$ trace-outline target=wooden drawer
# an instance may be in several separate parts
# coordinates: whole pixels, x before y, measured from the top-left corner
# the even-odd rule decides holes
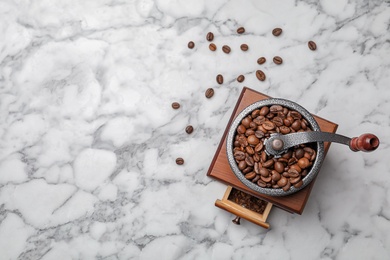
[[[232,221],[239,225],[239,219],[242,218],[267,229],[271,226],[266,221],[270,212],[272,208],[273,204],[254,197],[246,193],[245,194],[251,197],[257,201],[260,201],[266,205],[262,213],[255,212],[254,210],[245,207],[233,201],[230,196],[233,191],[239,191],[232,187],[233,186],[228,186],[222,199],[221,200],[217,199],[214,205],[229,212],[239,217]]]

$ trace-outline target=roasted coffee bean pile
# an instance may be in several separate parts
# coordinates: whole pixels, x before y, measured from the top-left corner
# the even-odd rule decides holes
[[[266,154],[265,149],[264,140],[269,137],[272,133],[278,133],[285,134],[306,131],[311,131],[308,123],[299,112],[287,108],[279,105],[273,105],[264,107],[255,110],[241,121],[241,124],[237,127],[234,145],[233,154],[238,167],[245,178],[263,188],[281,188],[285,191],[289,190],[291,186],[299,189],[303,184],[303,179],[308,173],[316,157],[316,152],[314,146],[309,144],[301,145],[290,149],[279,158],[275,158]]]
[[[258,213],[263,214],[265,209],[267,205],[267,202],[250,195],[246,193],[233,188],[230,193],[228,199],[229,200],[241,206]]]

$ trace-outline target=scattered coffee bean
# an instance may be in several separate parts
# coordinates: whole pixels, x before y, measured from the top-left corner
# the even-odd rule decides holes
[[[188,48],[193,49],[195,47],[195,43],[192,41],[191,40],[188,44]]]
[[[313,51],[317,49],[316,43],[312,41],[309,41],[308,44],[309,49]]]
[[[233,155],[238,167],[245,178],[263,188],[283,189],[283,191],[288,191],[291,186],[298,188],[302,187],[304,178],[310,170],[316,158],[316,152],[315,148],[315,144],[306,144],[291,148],[279,158],[266,154],[265,149],[264,142],[271,134],[276,133],[286,134],[291,132],[304,131],[311,131],[307,122],[299,112],[287,108],[280,105],[273,105],[262,107],[253,111],[246,117],[242,120],[236,131],[233,147]]]
[[[212,43],[209,45],[209,49],[212,51],[216,51],[217,47],[214,43]]]
[[[206,98],[210,98],[214,95],[214,91],[213,88],[208,88],[205,93]]]
[[[214,37],[214,34],[212,32],[208,32],[210,33],[207,33],[206,37],[207,41],[211,41],[209,42],[213,41]]]
[[[249,48],[247,44],[241,44],[240,48],[241,48],[242,51],[247,51]]]
[[[266,78],[266,76],[262,70],[257,70],[256,73],[256,77],[259,79],[257,80],[264,81]]]
[[[179,157],[179,158],[176,159],[176,164],[179,165],[183,165],[184,163],[184,159]]]
[[[187,134],[191,134],[192,133],[194,129],[193,126],[189,125],[188,125],[185,130]]]
[[[240,75],[237,77],[237,81],[241,83],[242,82],[245,80],[245,76],[244,75]]]
[[[222,47],[223,52],[227,54],[229,54],[231,52],[231,48],[229,46],[225,45]]]
[[[278,36],[280,36],[282,32],[282,29],[280,28],[275,28],[274,30],[273,28],[272,34],[277,37]]]
[[[283,63],[283,59],[280,57],[279,56],[275,56],[273,59],[273,62],[278,65],[279,65]]]
[[[266,62],[266,58],[264,57],[260,57],[257,61],[258,64],[260,65],[265,63]]]
[[[228,199],[229,200],[237,204],[246,208],[247,209],[251,210],[260,214],[263,214],[267,205],[267,202],[243,192],[234,188],[233,188],[230,193]],[[257,178],[255,177],[254,176],[253,180]]]
[[[216,78],[217,83],[219,84],[223,84],[224,78],[223,80],[223,76],[220,74],[218,74]]]
[[[172,106],[173,109],[179,109],[180,108],[180,104],[177,102],[173,102],[171,106]]]
[[[246,33],[245,32],[245,28],[244,27],[240,27],[237,29],[237,33],[240,34]]]

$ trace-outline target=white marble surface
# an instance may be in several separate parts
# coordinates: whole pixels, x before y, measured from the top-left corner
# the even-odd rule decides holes
[[[116,1],[17,1],[1,0],[0,6],[0,254],[2,259],[261,259],[390,259],[390,87],[390,1],[330,1],[238,1],[172,0]],[[353,153],[344,145],[332,145],[303,214],[293,215],[276,208],[269,215],[270,231],[245,221],[238,227],[231,222],[234,216],[213,206],[214,200],[222,197],[226,186],[205,176],[228,120],[243,86],[247,86],[263,93],[296,101],[315,114],[339,124],[338,133],[353,137],[371,131],[379,136],[382,145],[373,154]],[[262,67],[268,77],[264,83],[256,79],[253,72],[260,67],[256,61],[261,55],[269,59]],[[205,37],[208,31],[214,31],[218,52],[210,52]],[[209,100],[203,96],[208,87],[215,87],[215,96]],[[319,49],[313,53],[307,47],[307,40],[315,40]],[[284,59],[284,65],[276,66],[270,61],[277,54]],[[283,27],[284,33],[277,38],[270,33],[274,27]],[[223,44],[231,45],[232,52],[229,56],[220,51]],[[215,76],[220,73],[225,76],[225,84],[216,85]],[[183,130],[189,123],[195,127],[194,133],[188,136]],[[177,166],[174,159],[180,156],[185,159],[185,165]],[[245,53],[238,49],[241,43],[247,43],[250,49]],[[243,25],[247,32],[239,36],[234,30]],[[234,80],[240,73],[247,77],[242,84]],[[181,102],[180,110],[170,108],[173,101]],[[192,51],[186,47],[191,39],[197,45]]]

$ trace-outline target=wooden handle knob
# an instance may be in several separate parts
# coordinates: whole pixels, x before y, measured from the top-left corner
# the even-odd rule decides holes
[[[236,216],[236,218],[232,220],[233,223],[237,225],[240,225],[240,219],[242,219],[238,216]]]
[[[374,151],[378,147],[380,142],[379,141],[378,137],[372,134],[368,133],[358,136],[360,137],[355,137],[351,139],[349,146],[351,150],[356,152],[359,151],[367,152]]]

